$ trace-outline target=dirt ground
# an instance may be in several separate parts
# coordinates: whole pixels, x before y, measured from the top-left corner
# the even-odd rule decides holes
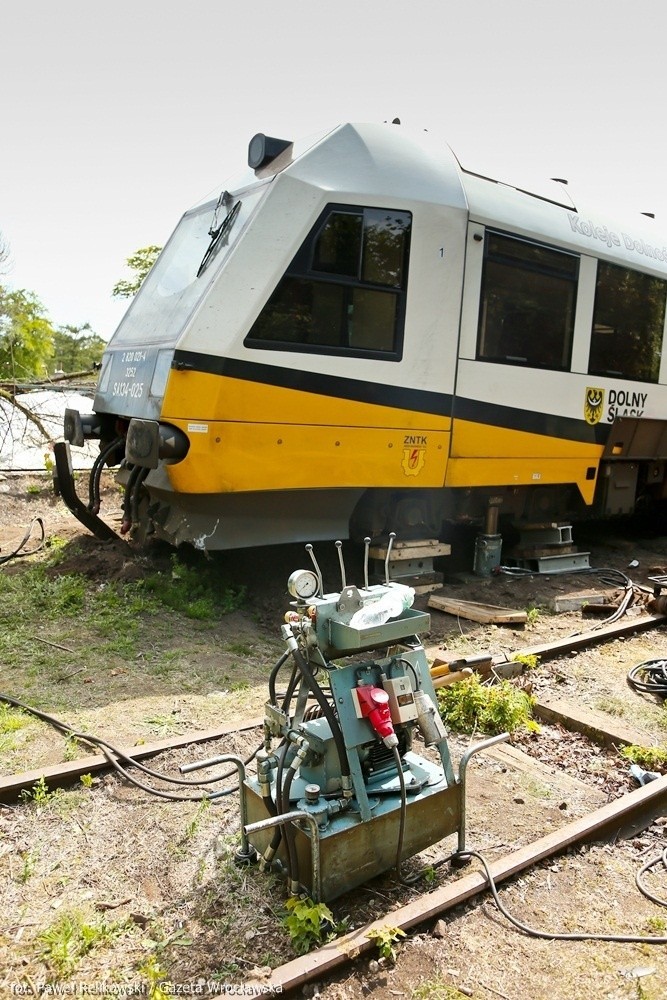
[[[281,882],[232,863],[239,832],[238,797],[234,793],[210,805],[156,798],[111,771],[89,782],[29,802],[0,806],[0,994],[10,996],[49,993],[119,992],[122,987],[159,998],[155,984],[165,980],[164,994],[228,995],[258,975],[269,986],[273,969],[295,957],[282,921],[286,894]],[[0,665],[0,691],[123,747],[260,716],[269,672],[283,648],[279,630],[287,604],[286,580],[292,570],[309,564],[301,545],[221,555],[228,578],[247,591],[242,606],[213,623],[194,621],[175,612],[144,620],[130,645],[119,635],[104,643],[74,620],[16,622],[26,649],[19,661]],[[302,992],[340,1000],[365,996],[455,999],[667,998],[667,953],[664,945],[553,941],[524,935],[507,923],[486,894],[420,928],[395,944],[395,963],[370,954]],[[470,769],[468,844],[493,861],[637,786],[616,749],[605,750],[556,726],[543,724],[538,733],[516,736],[510,753],[498,748],[475,759]],[[522,922],[549,931],[666,936],[667,910],[648,901],[634,886],[637,869],[667,845],[665,816],[624,840],[578,847],[503,884],[501,899]],[[555,602],[571,596],[611,596],[615,590],[600,573],[472,576],[469,537],[442,563],[445,595],[530,611],[525,626],[482,625],[431,609],[431,628],[424,645],[440,655],[506,654],[592,627],[582,610],[554,611]],[[667,718],[662,702],[630,691],[626,671],[644,660],[667,656],[664,626],[553,660],[530,672],[532,694],[568,700],[639,733],[645,746],[667,745]],[[33,517],[42,517],[47,537],[62,540],[58,574],[80,573],[91,588],[140,579],[156,565],[169,568],[172,553],[160,547],[148,555],[96,541],[73,520],[42,478],[9,475],[0,480],[0,557],[12,551]],[[667,573],[667,533],[618,524],[575,529],[575,541],[594,570],[619,570],[648,587],[650,575]],[[428,884],[406,889],[390,872],[331,905],[336,921],[357,927],[395,908],[429,890]],[[19,773],[67,760],[72,749],[52,727],[32,720],[0,754],[1,774]],[[248,757],[262,739],[259,729],[161,754],[150,765],[173,776],[182,764],[223,752]],[[81,956],[62,930],[64,916],[83,914],[89,925],[105,926],[104,940]],[[339,588],[338,562],[333,546],[316,546],[327,592]],[[120,521],[120,496],[110,480],[105,483],[105,517],[116,528]],[[448,839],[407,864],[407,870],[436,862],[455,846]],[[351,546],[344,546],[348,582],[362,579],[361,554]],[[471,741],[452,735],[450,745],[455,764]],[[0,573],[19,573],[31,560],[14,560],[0,567]],[[667,878],[650,876],[655,894],[667,899]],[[447,867],[438,870],[437,885],[459,876]],[[414,606],[427,611],[426,594]]]

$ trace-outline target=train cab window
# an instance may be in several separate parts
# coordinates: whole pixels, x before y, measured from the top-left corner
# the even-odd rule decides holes
[[[397,361],[401,356],[405,307],[407,267],[411,229],[411,213],[349,206],[328,206],[288,268],[245,340],[246,346],[334,354],[351,354]]]
[[[658,382],[659,375],[667,293],[667,282],[656,277],[600,261],[598,267],[589,366],[589,374],[626,378],[639,381]]]
[[[486,237],[478,338],[477,358],[481,360],[557,370],[566,370],[570,367],[579,261],[577,256],[523,240],[487,231]]]

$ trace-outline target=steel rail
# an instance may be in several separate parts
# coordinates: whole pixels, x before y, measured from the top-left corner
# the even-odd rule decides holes
[[[82,775],[108,769],[112,767],[105,755],[97,754],[74,760],[70,762],[36,768],[19,774],[0,778],[0,802],[14,801],[22,790],[28,790],[43,777],[50,788],[65,786],[76,780]],[[123,752],[137,760],[143,760],[164,752],[181,748],[189,745],[217,740],[230,735],[248,730],[263,727],[263,716],[236,723],[231,723],[211,730],[200,730],[147,744],[140,744],[128,748],[120,747]]]
[[[319,980],[357,958],[366,951],[376,947],[372,934],[386,928],[388,916],[393,927],[405,931],[426,923],[486,890],[489,884],[481,871],[475,871],[429,893],[425,893],[409,903],[325,945],[321,948],[284,964],[271,972],[270,984],[274,991],[288,992],[313,980]],[[490,871],[496,883],[506,880],[543,860],[561,852],[572,845],[596,838],[612,836],[632,822],[640,819],[647,825],[667,807],[667,775],[639,788],[490,864]],[[244,983],[248,987],[266,987],[266,981],[255,980]]]

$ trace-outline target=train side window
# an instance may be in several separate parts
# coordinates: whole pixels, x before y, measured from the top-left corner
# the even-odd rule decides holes
[[[659,278],[601,261],[598,265],[589,366],[589,374],[609,376],[656,383],[659,377],[667,290],[667,282]]]
[[[402,349],[408,259],[411,229],[411,213],[353,206],[329,206],[313,228],[246,337],[246,346],[274,349],[290,349],[317,353],[344,354],[400,360]]]
[[[577,256],[530,242],[487,231],[479,318],[477,359],[557,370],[569,370],[571,358],[579,261]]]

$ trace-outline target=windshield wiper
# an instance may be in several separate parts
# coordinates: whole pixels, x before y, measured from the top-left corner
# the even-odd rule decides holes
[[[241,207],[241,200],[237,201],[220,224],[216,226],[220,207],[225,206],[231,201],[231,197],[227,191],[223,191],[220,196],[216,205],[212,223],[207,235],[211,236],[211,241],[198,268],[197,277],[201,275],[224,242],[231,229]]]

